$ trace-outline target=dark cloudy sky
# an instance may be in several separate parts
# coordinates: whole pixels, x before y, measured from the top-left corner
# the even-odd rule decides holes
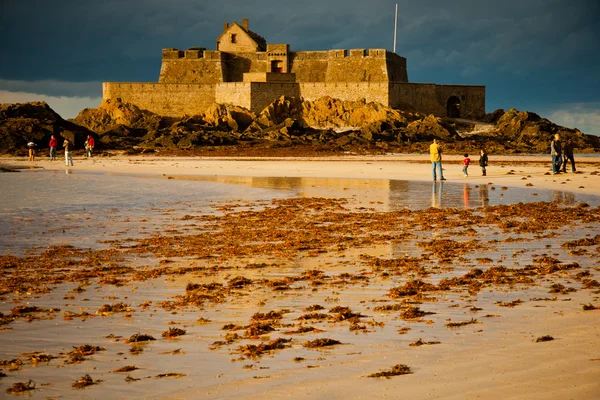
[[[44,100],[65,118],[73,117],[84,107],[97,107],[101,99],[101,81],[156,82],[159,74],[162,48],[172,47],[182,49],[198,46],[214,49],[224,23],[249,19],[250,29],[263,36],[270,43],[288,43],[292,50],[318,50],[364,48],[385,48],[393,51],[394,11],[397,2],[399,10],[396,52],[407,58],[409,81],[455,84],[481,84],[487,87],[487,113],[499,108],[532,111],[562,125],[600,135],[600,0],[421,0],[300,0],[212,0],[0,0],[0,104]]]

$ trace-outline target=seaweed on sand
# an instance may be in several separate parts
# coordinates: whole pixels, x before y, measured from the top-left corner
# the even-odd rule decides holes
[[[409,346],[415,346],[430,345],[439,344],[442,342],[438,341],[423,341],[421,338],[415,342],[409,344]]]
[[[380,377],[389,378],[393,376],[403,375],[412,373],[410,367],[404,364],[398,364],[394,366],[389,370],[383,370],[379,372],[368,375],[368,377]]]
[[[129,365],[121,367],[115,369],[112,371],[113,373],[128,372],[133,371],[139,369],[139,368],[134,365]]]
[[[271,324],[264,322],[254,322],[246,328],[245,333],[245,337],[255,337],[274,331],[275,329]]]
[[[106,349],[102,348],[103,347],[87,345],[88,344],[73,348],[75,349],[67,354],[69,358],[64,363],[71,364],[78,363],[84,361],[86,356],[92,355],[99,351],[103,351]]]
[[[409,307],[402,312],[400,316],[403,319],[413,319],[420,318],[426,315],[435,314],[435,312],[427,312],[422,310],[418,307]]]
[[[102,380],[98,380],[94,381],[90,376],[89,374],[86,374],[75,382],[72,385],[73,388],[80,389],[84,388],[88,386],[94,385],[99,383],[103,381]]]
[[[552,336],[548,335],[543,335],[545,336],[538,337],[535,342],[542,342],[551,341],[555,339]]]
[[[413,296],[425,291],[434,291],[439,289],[436,285],[417,279],[408,282],[402,286],[390,289],[388,296],[392,298],[396,298],[406,296]]]
[[[459,327],[471,324],[476,324],[478,323],[477,319],[471,318],[472,319],[468,321],[454,322],[450,322],[444,325],[447,327],[452,328]]]
[[[583,305],[583,309],[584,311],[588,311],[600,309],[600,307],[597,307],[590,303],[591,304]]]
[[[182,329],[174,327],[171,327],[166,331],[162,333],[162,337],[169,339],[184,335],[186,334],[186,331]]]
[[[307,341],[303,343],[303,346],[309,348],[315,348],[326,347],[341,344],[341,342],[337,340],[333,339],[325,338],[319,338],[321,339],[316,339],[311,341]]]
[[[99,308],[96,312],[96,314],[107,316],[108,316],[114,313],[124,312],[131,311],[128,305],[122,302],[120,302],[110,305],[111,304],[106,304]]]
[[[149,341],[153,341],[156,340],[155,338],[150,335],[146,334],[138,334],[140,333],[132,335],[129,339],[124,340],[126,344],[133,343]]]
[[[30,380],[26,383],[22,382],[18,382],[14,383],[12,387],[7,389],[6,388],[6,393],[13,394],[17,394],[22,393],[36,389],[35,388],[35,382],[32,380]]]
[[[238,352],[242,353],[246,357],[254,358],[259,357],[266,353],[279,349],[283,349],[290,346],[288,344],[292,339],[277,338],[268,342],[264,342],[257,345],[251,344],[246,345],[238,347]]]

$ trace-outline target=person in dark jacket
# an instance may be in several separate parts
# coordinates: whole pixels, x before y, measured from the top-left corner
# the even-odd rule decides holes
[[[566,169],[567,160],[569,160],[571,164],[571,166],[572,172],[576,172],[576,170],[573,152],[575,147],[571,139],[568,139],[564,147],[563,152],[564,158],[562,167],[562,171],[565,173],[567,172]]]
[[[482,171],[482,176],[486,176],[486,168],[488,164],[488,157],[486,152],[485,149],[482,148],[480,151],[479,166],[481,167]]]
[[[560,140],[560,135],[555,133],[554,139],[551,143],[550,150],[552,158],[552,174],[559,174],[561,170],[562,160],[562,146]]]

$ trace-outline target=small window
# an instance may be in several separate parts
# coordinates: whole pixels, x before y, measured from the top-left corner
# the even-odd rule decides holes
[[[237,43],[237,34],[231,34],[231,43]]]

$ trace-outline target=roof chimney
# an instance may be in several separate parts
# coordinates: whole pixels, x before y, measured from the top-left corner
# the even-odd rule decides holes
[[[244,30],[248,31],[248,20],[247,18],[243,18],[242,21],[242,26],[244,29]]]
[[[229,26],[228,22],[225,22],[224,25],[224,30],[227,30]]]

